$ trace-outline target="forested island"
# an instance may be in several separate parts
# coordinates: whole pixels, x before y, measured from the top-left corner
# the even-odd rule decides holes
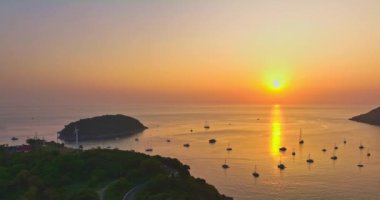
[[[359,115],[351,118],[350,120],[351,120],[355,121],[369,124],[373,125],[380,126],[380,107],[379,107],[375,109],[374,109],[369,112],[368,113]]]
[[[181,164],[177,159],[166,158],[158,156],[151,156],[131,151],[123,151],[115,149],[101,149],[79,150],[67,148],[62,144],[36,139],[28,139],[27,143],[31,148],[24,151],[15,151],[6,146],[0,146],[0,199],[15,200],[21,199],[30,200],[34,199],[75,200],[121,200],[128,191],[135,189],[135,200],[164,200],[168,199],[185,200],[215,200],[232,199],[220,194],[215,187],[208,184],[202,179],[192,177],[189,172],[189,166]]]
[[[76,140],[76,136],[75,131],[77,128],[78,136],[80,141],[90,140],[94,140],[107,139],[132,135],[143,131],[148,128],[143,125],[140,121],[134,118],[119,114],[117,115],[107,115],[90,118],[84,119],[74,122],[72,122],[65,126],[64,129],[59,132],[59,139],[64,141],[71,142]]]

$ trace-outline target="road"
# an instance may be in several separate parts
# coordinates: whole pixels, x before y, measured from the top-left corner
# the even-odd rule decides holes
[[[124,195],[123,200],[133,200],[137,194],[138,193],[142,190],[145,185],[145,184],[146,183],[142,184],[136,186],[131,189]]]

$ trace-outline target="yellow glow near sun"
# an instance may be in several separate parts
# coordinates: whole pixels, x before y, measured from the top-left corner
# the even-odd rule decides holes
[[[265,79],[263,80],[266,88],[270,91],[272,91],[277,92],[282,91],[287,87],[288,79],[289,79],[285,72],[279,72],[275,73],[271,72],[273,73],[267,73],[263,78]]]
[[[272,83],[271,88],[275,90],[278,90],[282,88],[283,84],[278,80],[274,80]]]

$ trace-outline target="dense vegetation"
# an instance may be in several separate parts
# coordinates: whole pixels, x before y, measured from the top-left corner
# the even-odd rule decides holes
[[[59,132],[59,138],[65,141],[75,141],[75,137],[74,131],[77,127],[79,131],[79,141],[88,140],[112,138],[130,135],[136,133],[141,132],[147,128],[141,122],[134,118],[122,115],[105,115],[101,116],[78,120],[80,121],[73,122],[65,126],[64,129]]]
[[[203,180],[193,178],[189,173],[189,167],[182,164],[177,160],[158,156],[151,156],[131,151],[125,151],[107,149],[77,150],[69,149],[53,142],[47,143],[41,140],[29,140],[28,143],[32,144],[33,148],[32,152],[9,152],[6,147],[0,147],[0,199],[8,200],[17,199],[29,200],[46,199],[62,200],[69,199],[78,200],[99,199],[99,192],[103,187],[107,188],[104,194],[105,199],[120,199],[130,189],[136,186],[141,186],[141,190],[138,195],[138,200],[153,199],[206,199],[210,200],[223,198],[213,186],[209,185]]]

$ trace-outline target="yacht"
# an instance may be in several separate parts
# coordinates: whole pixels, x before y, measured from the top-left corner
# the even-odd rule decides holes
[[[210,139],[209,142],[211,144],[215,144],[216,143],[216,139]]]
[[[282,147],[278,149],[280,150],[278,151],[284,152],[288,149],[286,147]]]
[[[362,142],[360,142],[359,149],[364,149],[364,145],[363,147]]]
[[[259,173],[257,171],[256,166],[255,164],[255,168],[253,173],[251,174],[256,178],[260,177],[259,176]]]
[[[229,166],[226,161],[226,160],[225,158],[224,164],[222,166],[223,169],[228,169],[229,167]]]
[[[281,158],[280,161],[277,167],[281,170],[283,170],[287,167],[281,162]]]
[[[205,121],[204,129],[205,128],[206,129],[210,129],[210,127],[207,121]]]
[[[232,147],[231,149],[230,144],[227,145],[229,146],[225,149],[228,151],[232,151]]]
[[[310,154],[308,155],[308,159],[305,161],[310,164],[315,162],[314,161],[314,160],[310,158]]]
[[[300,130],[299,143],[300,144],[304,144],[304,141],[302,137],[302,127]]]

